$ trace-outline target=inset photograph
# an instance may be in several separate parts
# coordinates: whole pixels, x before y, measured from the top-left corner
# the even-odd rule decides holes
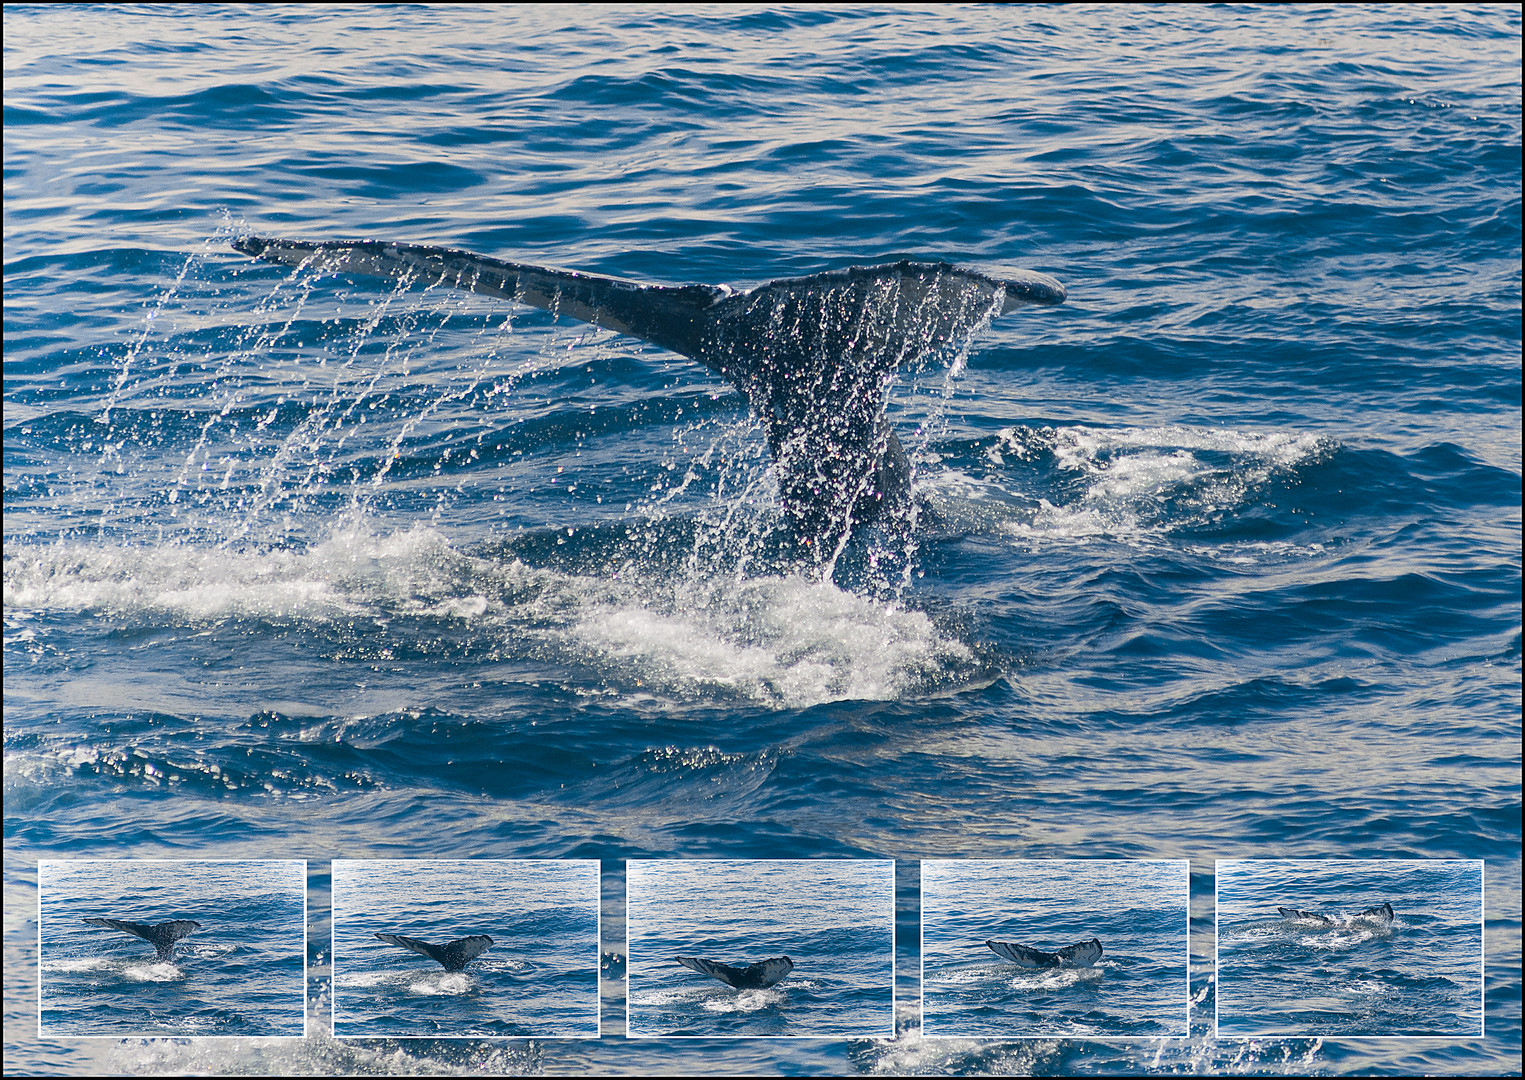
[[[1481,1036],[1483,1021],[1483,862],[1475,861],[1367,860],[1247,860],[1217,862],[1217,1033],[1223,1037],[1298,1036]]]
[[[922,1033],[929,1037],[1185,1037],[1188,1033],[1189,984],[1188,976],[1189,863],[1184,860],[928,860],[921,863],[922,959]]]
[[[337,1037],[517,1037],[596,1038],[599,1033],[599,862],[591,860],[335,860],[332,869],[333,953],[333,1031]]]
[[[302,1037],[305,1033],[306,865],[303,861],[81,860],[39,862],[39,1033],[42,1038],[155,1035],[199,1037],[268,1036]]]
[[[630,1037],[892,1037],[894,1032],[894,862],[873,860],[681,861],[633,861],[627,864],[627,1030]]]

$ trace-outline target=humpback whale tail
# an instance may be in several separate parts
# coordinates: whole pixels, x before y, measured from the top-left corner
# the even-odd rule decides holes
[[[312,243],[248,236],[232,241],[246,255],[326,273],[355,273],[429,284],[441,284],[524,303],[647,341],[706,365],[740,390],[766,425],[786,518],[797,539],[822,563],[835,559],[856,525],[880,518],[905,521],[910,508],[910,464],[885,416],[886,392],[894,371],[943,349],[963,347],[991,317],[1026,305],[1058,305],[1067,297],[1063,286],[1048,276],[1024,270],[1001,270],[999,278],[946,263],[907,260],[771,282],[746,291],[706,285],[662,286],[500,260],[454,249],[373,241]]]
[[[986,945],[999,956],[1021,967],[1036,968],[1055,968],[1063,966],[1092,967],[1100,960],[1103,950],[1098,938],[1094,937],[1088,941],[1076,943],[1050,952],[1015,943],[987,940]]]
[[[376,932],[375,937],[381,940],[427,957],[441,964],[447,972],[462,972],[471,961],[492,946],[494,940],[488,935],[474,935],[450,941],[441,946],[401,935]]]
[[[158,961],[171,963],[175,943],[202,927],[201,923],[193,920],[173,920],[157,924],[152,924],[101,917],[84,917],[83,923],[124,932],[146,940],[155,947]]]
[[[1339,925],[1336,919],[1320,914],[1288,907],[1278,907],[1278,912],[1282,918],[1291,921],[1311,922],[1325,928]],[[1370,907],[1358,913],[1354,918],[1377,922],[1385,927],[1392,924],[1395,914],[1390,903],[1385,902],[1380,905]]]
[[[786,955],[760,961],[741,967],[696,957],[674,956],[673,960],[691,970],[716,979],[738,990],[764,989],[779,983],[792,972],[795,963]]]

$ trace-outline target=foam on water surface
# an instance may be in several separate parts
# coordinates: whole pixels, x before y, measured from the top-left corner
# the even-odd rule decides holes
[[[188,544],[112,547],[68,541],[18,551],[5,564],[6,623],[14,641],[41,648],[27,620],[38,614],[69,612],[103,616],[127,624],[201,626],[248,620],[315,625],[367,619],[423,629],[443,621],[457,634],[510,655],[535,642],[644,693],[721,694],[776,707],[801,707],[841,699],[886,699],[968,680],[978,663],[970,646],[941,632],[927,615],[894,602],[858,596],[823,580],[796,575],[694,581],[687,577],[625,581],[579,575],[459,552],[437,528],[417,526],[387,535],[348,526],[308,549],[233,550]]]

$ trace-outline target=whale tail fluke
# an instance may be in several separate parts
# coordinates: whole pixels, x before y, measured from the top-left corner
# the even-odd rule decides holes
[[[173,920],[157,924],[152,924],[101,917],[85,917],[84,923],[127,933],[143,939],[155,946],[158,961],[171,962],[175,943],[202,927],[201,923],[193,920]]]
[[[376,276],[400,282],[447,286],[518,302],[633,336],[688,357],[698,352],[700,316],[728,291],[720,287],[648,285],[623,279],[501,260],[458,249],[377,241],[334,241],[318,243],[249,236],[233,240],[233,247],[252,256],[321,273],[349,273]]]
[[[1288,907],[1277,907],[1278,912],[1283,919],[1290,921],[1310,922],[1325,928],[1340,925],[1338,920],[1321,914]],[[1391,924],[1395,916],[1391,903],[1384,902],[1383,904],[1367,908],[1356,915],[1355,918],[1378,922],[1384,925]]]
[[[1103,954],[1103,949],[1098,938],[1093,937],[1090,941],[1076,943],[1055,951],[1062,961],[1073,966],[1084,967],[1092,967],[1098,962]]]
[[[1386,902],[1380,905],[1368,908],[1360,913],[1360,917],[1372,920],[1386,925],[1392,923],[1395,917],[1395,913],[1390,903]]]
[[[766,425],[786,517],[794,534],[820,562],[835,558],[854,526],[882,517],[904,521],[910,505],[911,466],[885,415],[887,389],[894,371],[942,350],[963,348],[990,318],[1020,306],[1060,304],[1067,297],[1063,286],[1048,276],[1025,270],[1001,269],[998,277],[943,262],[901,261],[774,281],[742,292],[718,285],[663,286],[501,260],[456,249],[375,241],[307,242],[249,236],[232,241],[245,254],[322,273],[355,273],[429,285],[444,285],[513,300],[639,338],[702,363],[739,389]]]
[[[1088,941],[1076,943],[1051,952],[1015,943],[987,940],[986,945],[999,956],[1018,966],[1029,968],[1055,968],[1063,966],[1093,967],[1100,959],[1104,951],[1097,937]]]
[[[786,955],[760,961],[741,967],[697,957],[676,956],[671,959],[693,971],[716,979],[738,990],[765,989],[778,983],[791,973],[795,963]]]
[[[1278,907],[1278,912],[1282,918],[1289,921],[1313,923],[1321,927],[1331,927],[1337,925],[1336,920],[1320,914],[1298,909],[1286,907]]]
[[[381,940],[427,957],[441,964],[447,972],[462,972],[470,962],[493,945],[493,939],[487,935],[475,935],[453,940],[442,945],[436,945],[417,939],[396,934],[376,932],[375,937]]]

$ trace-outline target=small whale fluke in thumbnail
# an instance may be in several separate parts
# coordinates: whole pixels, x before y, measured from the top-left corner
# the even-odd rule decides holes
[[[1093,967],[1104,953],[1099,939],[1093,937],[1090,941],[1081,942],[1050,952],[1015,943],[987,940],[986,945],[999,956],[1019,966],[1031,968],[1055,968],[1063,966]]]
[[[902,261],[777,280],[743,291],[713,285],[657,285],[501,260],[461,250],[381,241],[307,242],[246,235],[233,241],[234,248],[250,256],[325,273],[354,273],[429,285],[441,284],[522,303],[635,337],[696,361],[735,385],[766,425],[786,519],[796,538],[820,560],[833,558],[855,526],[877,519],[909,521],[911,465],[885,412],[887,390],[895,371],[942,349],[963,347],[988,319],[1020,307],[1060,305],[1067,296],[1062,284],[1047,275],[1013,267],[990,268],[991,274],[943,262]]]
[[[84,923],[128,933],[149,942],[155,947],[158,961],[171,963],[175,943],[202,927],[201,923],[193,920],[175,920],[154,924],[100,917],[85,917]]]
[[[697,957],[676,956],[671,959],[692,970],[716,979],[738,990],[764,989],[779,983],[792,972],[795,963],[787,956],[774,957],[740,967]]]
[[[1311,922],[1322,927],[1332,927],[1338,925],[1338,920],[1321,914],[1288,907],[1278,907],[1278,912],[1282,918],[1291,921]],[[1393,922],[1395,914],[1390,902],[1364,909],[1353,918],[1373,921],[1385,926]]]
[[[427,957],[441,964],[447,972],[462,972],[470,962],[492,946],[493,940],[489,935],[474,935],[450,941],[442,945],[437,945],[401,935],[376,932],[375,937],[381,940]]]

